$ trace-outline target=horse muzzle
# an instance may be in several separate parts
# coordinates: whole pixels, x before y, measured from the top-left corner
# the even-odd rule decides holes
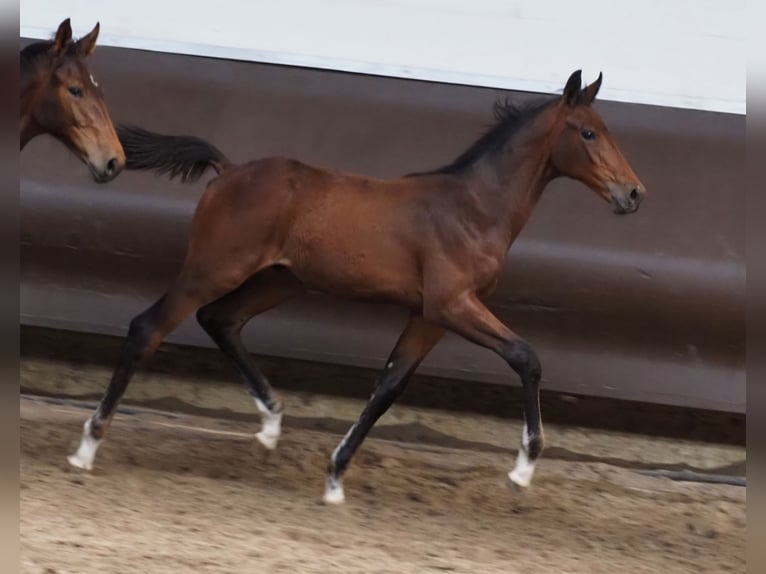
[[[124,167],[124,161],[119,160],[117,157],[113,157],[98,166],[88,162],[88,166],[92,177],[98,183],[105,183],[110,181],[117,177]]]
[[[637,211],[645,195],[645,190],[641,184],[634,183],[632,184],[612,184],[608,185],[611,206],[614,213],[622,215],[633,213]]]

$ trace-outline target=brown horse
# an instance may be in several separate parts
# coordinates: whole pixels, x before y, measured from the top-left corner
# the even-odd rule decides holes
[[[94,52],[99,31],[98,22],[90,33],[77,41],[73,41],[70,20],[66,19],[59,27],[52,41],[35,42],[25,47],[20,53],[20,149],[24,148],[27,143],[36,136],[47,133],[61,141],[81,160],[88,166],[95,181],[104,182],[112,180],[124,167],[125,155],[112,123],[101,89],[84,61]]]
[[[191,182],[212,166],[219,175],[209,183],[195,211],[187,255],[175,284],[155,304],[132,320],[122,356],[99,407],[85,423],[80,449],[68,459],[72,465],[90,470],[98,447],[136,367],[156,349],[164,337],[195,311],[202,327],[238,369],[263,416],[263,429],[255,436],[267,449],[274,449],[279,435],[283,406],[241,342],[240,331],[250,318],[310,289],[349,298],[403,305],[412,315],[387,361],[367,406],[331,455],[324,500],[330,504],[343,502],[342,475],[370,429],[404,389],[410,375],[448,329],[499,354],[520,377],[522,383],[524,428],[516,465],[508,476],[515,485],[529,486],[536,461],[544,446],[538,392],[542,367],[532,347],[493,316],[480,299],[493,291],[510,246],[522,229],[548,182],[563,175],[583,182],[622,214],[636,211],[646,191],[622,155],[600,116],[591,108],[602,78],[582,89],[579,70],[570,76],[562,96],[524,107],[496,106],[497,124],[451,164],[436,170],[385,181],[314,167],[292,159],[267,158],[240,165],[232,165],[220,151],[197,137],[163,136],[135,128],[118,128],[127,156],[127,169],[152,169]]]

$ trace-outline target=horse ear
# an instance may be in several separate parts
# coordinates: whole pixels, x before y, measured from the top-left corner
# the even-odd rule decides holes
[[[594,101],[599,90],[602,82],[602,73],[600,72],[597,80],[583,89],[581,99],[584,104],[589,106]]]
[[[63,53],[69,45],[72,39],[72,31],[69,17],[59,25],[53,41],[53,53],[57,56]]]
[[[100,28],[100,23],[97,22],[93,30],[88,34],[76,42],[78,53],[84,57],[88,57],[94,52]]]
[[[581,88],[582,78],[582,70],[577,70],[572,73],[568,80],[564,89],[563,96],[568,105],[572,105],[576,103]]]

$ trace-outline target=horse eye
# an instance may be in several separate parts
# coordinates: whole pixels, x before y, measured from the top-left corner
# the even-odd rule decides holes
[[[586,140],[594,140],[596,136],[594,132],[590,130],[583,130],[581,133],[582,137]]]
[[[69,93],[73,96],[78,98],[81,97],[83,93],[81,88],[74,86],[68,88]]]

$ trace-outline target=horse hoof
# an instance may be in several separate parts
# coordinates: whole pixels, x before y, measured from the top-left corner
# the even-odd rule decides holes
[[[332,479],[328,479],[323,499],[324,504],[337,506],[343,504],[345,500],[344,490],[342,485],[339,481]]]
[[[522,491],[526,489],[530,485],[531,481],[531,474],[519,471],[517,468],[507,474],[511,485],[516,489]]]
[[[92,470],[93,465],[92,461],[85,460],[76,454],[66,457],[70,465],[79,469],[90,471]]]
[[[261,445],[265,448],[270,451],[275,449],[277,445],[279,437],[272,434],[262,431],[255,434],[255,437]]]

